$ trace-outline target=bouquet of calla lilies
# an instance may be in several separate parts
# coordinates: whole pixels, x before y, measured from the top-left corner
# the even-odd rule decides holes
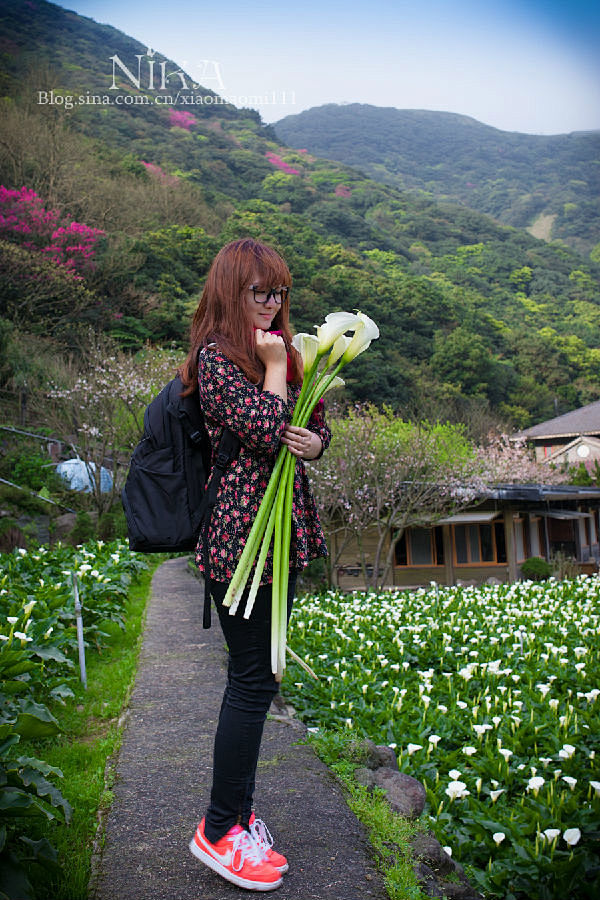
[[[230,614],[236,613],[255,561],[258,556],[244,614],[247,619],[251,614],[270,546],[273,540],[273,574],[272,597],[271,650],[272,671],[280,682],[285,666],[287,631],[287,600],[293,493],[296,458],[283,444],[277,457],[268,485],[224,600],[224,605],[230,607]],[[327,391],[345,384],[337,373],[348,363],[365,350],[379,335],[379,328],[370,318],[361,313],[336,312],[326,316],[324,324],[316,328],[317,335],[298,333],[293,340],[293,346],[302,356],[304,367],[303,382],[290,425],[306,428],[315,406]]]

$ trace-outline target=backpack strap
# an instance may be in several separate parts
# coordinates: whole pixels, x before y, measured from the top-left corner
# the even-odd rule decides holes
[[[209,528],[213,510],[216,503],[220,482],[226,468],[237,455],[240,447],[240,440],[230,429],[224,428],[220,439],[211,477],[208,484],[205,496],[205,504],[203,516],[203,557],[205,588],[204,594],[203,629],[211,628],[211,583],[208,544]]]

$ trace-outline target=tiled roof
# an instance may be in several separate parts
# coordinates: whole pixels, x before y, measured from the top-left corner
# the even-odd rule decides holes
[[[532,439],[539,439],[547,437],[575,437],[581,434],[594,435],[600,435],[600,399],[590,404],[557,417],[538,424],[522,431],[518,435]]]

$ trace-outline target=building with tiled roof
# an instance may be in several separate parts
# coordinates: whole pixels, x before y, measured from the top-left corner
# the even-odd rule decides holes
[[[525,438],[534,446],[537,459],[573,465],[600,460],[600,400],[528,428],[515,436]]]

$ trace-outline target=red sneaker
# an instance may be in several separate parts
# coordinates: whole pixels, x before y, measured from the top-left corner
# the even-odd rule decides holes
[[[189,845],[191,852],[200,860],[224,878],[238,886],[249,890],[266,891],[279,887],[283,880],[279,871],[265,859],[264,854],[259,848],[252,834],[237,825],[230,829],[227,834],[214,844],[208,841],[204,833],[204,819],[201,820]]]
[[[263,820],[256,818],[254,813],[252,813],[249,820],[250,831],[264,857],[276,870],[282,874],[288,871],[289,867],[287,860],[283,855],[273,850],[273,839],[268,829]]]

